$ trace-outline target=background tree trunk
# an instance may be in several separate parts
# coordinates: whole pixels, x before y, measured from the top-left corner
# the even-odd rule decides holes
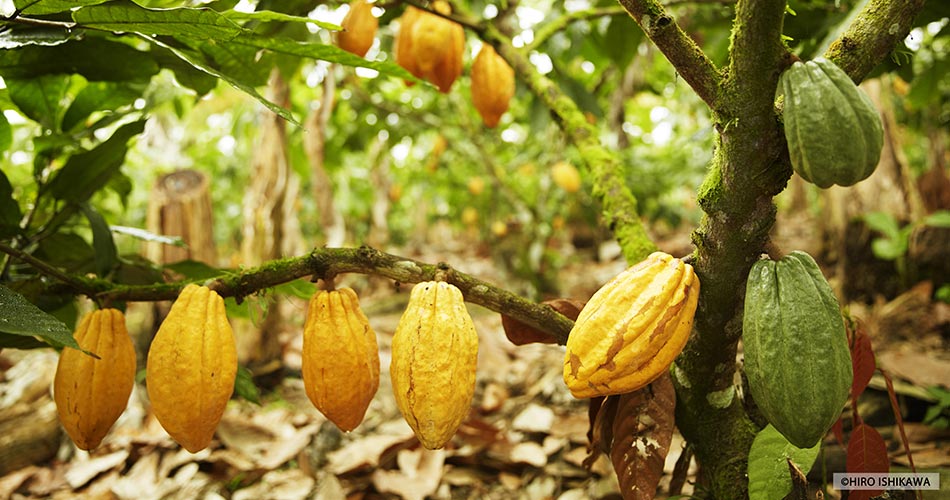
[[[335,103],[335,93],[336,83],[334,71],[335,66],[329,65],[322,86],[322,94],[317,106],[313,108],[305,123],[304,147],[311,166],[311,188],[319,215],[319,221],[325,237],[325,247],[339,247],[344,244],[346,236],[345,222],[333,202],[333,183],[326,170],[325,161],[325,149],[327,128]]]

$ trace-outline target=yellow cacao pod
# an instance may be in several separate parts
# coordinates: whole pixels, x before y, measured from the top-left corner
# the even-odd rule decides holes
[[[464,30],[459,24],[428,12],[420,11],[408,34],[411,38],[410,49],[417,75],[436,85],[441,93],[448,93],[455,80],[461,75],[464,50]],[[442,0],[436,0],[433,4],[433,9],[444,14],[452,13],[448,3]]]
[[[372,13],[373,4],[366,0],[354,0],[349,5],[349,10],[340,24],[344,31],[337,33],[337,45],[344,50],[359,56],[364,57],[373,44],[378,28],[378,20]]]
[[[689,264],[662,252],[655,252],[643,261],[626,270],[607,283],[592,296],[580,313],[568,339],[563,372],[565,381],[574,396],[583,398],[632,392],[647,385],[666,371],[683,348],[690,334],[699,294],[699,281]]]
[[[379,382],[379,359],[376,335],[359,305],[359,299],[352,289],[343,287],[332,291],[320,291],[310,299],[303,337],[302,377],[307,395],[316,408],[343,431],[351,431],[359,425],[378,388]]]
[[[580,190],[581,186],[581,178],[579,172],[572,164],[565,162],[559,162],[552,166],[551,174],[554,182],[560,188],[569,193],[574,193]]]
[[[215,292],[206,287],[190,284],[182,290],[154,337],[148,354],[146,372],[147,390],[155,416],[168,434],[188,451],[194,453],[209,445],[233,391],[237,368],[237,356],[234,334],[226,316],[223,299]]]
[[[424,12],[421,10],[412,6],[407,6],[399,21],[399,29],[395,38],[394,45],[394,56],[396,63],[408,71],[414,76],[418,78],[423,78],[416,64],[413,48],[412,31],[413,33],[415,23]],[[406,82],[410,86],[414,84],[413,82]]]
[[[493,128],[498,125],[501,117],[508,109],[515,90],[514,72],[504,59],[498,55],[493,47],[486,43],[481,48],[473,63],[471,71],[471,89],[473,104],[487,127]]]
[[[54,380],[54,398],[60,420],[68,435],[79,448],[89,450],[97,447],[126,407],[134,384],[136,367],[136,357],[135,350],[127,330],[123,313],[115,309],[101,309],[84,316],[73,335],[81,348],[96,354],[98,359],[75,349],[64,349],[60,356]]]
[[[440,449],[449,441],[469,412],[474,392],[478,346],[478,337],[472,320],[466,309],[461,291],[449,283],[432,281],[416,284],[410,295],[409,303],[398,324],[392,340],[391,380],[397,405],[423,446],[429,449]]]

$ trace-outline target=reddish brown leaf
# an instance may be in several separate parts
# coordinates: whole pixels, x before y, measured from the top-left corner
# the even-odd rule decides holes
[[[887,387],[889,398],[902,441],[903,446],[906,453],[909,465],[912,471],[916,473],[916,468],[913,461],[913,457],[909,447],[909,443],[903,421],[900,407],[896,398],[896,395],[890,375],[885,370],[880,370],[883,376]]]
[[[624,499],[649,500],[655,497],[657,486],[663,474],[664,464],[671,443],[674,426],[675,392],[669,374],[665,374],[646,387],[636,392],[620,395],[613,424],[613,442],[610,454],[619,482],[621,493]]]
[[[553,344],[558,342],[548,333],[529,326],[506,315],[502,314],[502,325],[506,335],[511,342],[515,345],[523,345],[531,343],[546,343]],[[544,301],[543,304],[554,309],[561,314],[575,321],[585,303],[574,299],[552,299],[554,300]]]
[[[596,397],[591,399],[589,410],[590,426],[588,431],[589,445],[589,455],[584,461],[584,465],[589,468],[592,466],[601,453],[609,453],[613,439],[613,424],[620,396],[610,396],[608,397]]]
[[[889,461],[885,442],[876,429],[861,422],[852,431],[847,450],[846,467],[847,473],[887,473],[889,469]],[[849,500],[866,500],[873,496],[882,494],[884,490],[854,490],[849,493]]]
[[[851,356],[853,371],[853,378],[851,390],[851,394],[852,400],[856,400],[863,392],[871,379],[876,367],[874,355],[869,337],[864,330],[862,325],[859,322],[853,333],[851,348]]]
[[[835,437],[839,444],[839,445],[844,446],[843,422],[843,418],[839,416],[839,418],[832,427],[832,431]]]

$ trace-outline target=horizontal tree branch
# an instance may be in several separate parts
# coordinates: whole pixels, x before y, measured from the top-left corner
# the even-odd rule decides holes
[[[537,29],[534,35],[534,39],[524,47],[525,51],[530,52],[537,49],[556,33],[565,29],[573,22],[584,20],[596,19],[601,17],[623,15],[627,12],[619,5],[617,6],[584,9],[565,14],[549,22]],[[635,50],[635,47],[631,47],[630,50]]]
[[[214,290],[221,296],[240,299],[271,287],[305,277],[328,280],[339,274],[350,273],[369,274],[385,277],[401,283],[415,283],[440,279],[457,286],[467,301],[506,315],[549,334],[560,344],[565,344],[574,322],[547,305],[535,303],[494,285],[452,268],[446,264],[430,264],[382,252],[367,246],[356,248],[318,248],[306,255],[271,261],[257,267],[239,271],[223,271],[221,276],[200,283]],[[71,277],[30,256],[0,244],[0,250],[28,263],[44,274],[65,283],[73,292],[83,294],[101,304],[122,302],[174,300],[189,281],[143,285],[118,285],[105,280]]]

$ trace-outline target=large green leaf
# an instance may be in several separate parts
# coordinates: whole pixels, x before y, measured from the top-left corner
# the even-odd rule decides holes
[[[73,31],[63,27],[38,26],[28,25],[16,25],[9,26],[7,30],[0,32],[0,49],[12,49],[30,45],[55,46],[76,38],[77,34]]]
[[[317,59],[349,66],[370,68],[382,74],[412,81],[419,81],[403,68],[392,62],[386,61],[370,61],[343,50],[335,46],[316,42],[301,42],[279,37],[267,37],[251,34],[244,34],[233,39],[231,43],[247,45],[253,47],[267,49],[277,53],[313,59]]]
[[[145,87],[139,84],[130,84],[122,82],[90,82],[78,92],[64,115],[62,122],[62,130],[68,131],[79,125],[95,111],[114,111],[120,108],[131,104],[144,93]]]
[[[69,328],[59,320],[38,308],[21,295],[0,283],[0,332],[8,334],[32,337],[39,337],[51,345],[79,348]]]
[[[8,348],[25,350],[28,349],[45,348],[49,347],[49,344],[39,341],[35,337],[10,334],[0,332],[0,348]]]
[[[226,17],[233,20],[251,20],[265,22],[286,22],[311,23],[322,28],[333,31],[339,31],[343,29],[340,26],[335,24],[301,16],[296,16],[288,14],[266,10],[251,12],[243,12],[230,10],[222,13]]]
[[[807,475],[814,463],[820,451],[820,442],[811,448],[805,449],[798,448],[788,442],[784,436],[771,425],[769,425],[756,435],[749,453],[748,465],[749,493],[750,500],[768,500],[781,499],[791,490],[792,482],[787,460],[791,460],[803,473]]]
[[[9,149],[12,143],[12,128],[4,114],[0,111],[0,155],[8,149]]]
[[[194,90],[199,96],[203,96],[215,88],[219,80],[218,78],[198,68],[184,60],[170,50],[160,45],[154,44],[151,52],[158,63],[162,68],[170,69],[174,74],[176,81],[183,86]]]
[[[5,78],[29,79],[48,74],[79,74],[91,81],[131,81],[146,82],[160,69],[149,53],[136,50],[127,44],[111,41],[100,37],[88,36],[84,39],[73,41],[54,46],[41,46],[31,45],[9,50],[0,50],[0,76]]]
[[[21,10],[21,14],[29,16],[42,15],[69,11],[77,7],[92,5],[103,3],[108,0],[14,0],[14,4],[16,8]]]
[[[48,129],[58,130],[59,118],[62,114],[62,107],[71,78],[67,75],[45,75],[37,78],[27,79],[5,78],[9,92],[10,98],[23,114],[42,125]]]
[[[19,233],[19,226],[22,216],[19,206],[13,197],[13,189],[6,175],[0,170],[0,238],[8,238]],[[0,113],[0,119],[4,115]]]
[[[115,0],[102,4],[83,7],[73,12],[72,17],[80,26],[117,32],[132,32],[148,35],[186,36],[202,39],[229,39],[239,34],[243,29],[228,18],[213,10],[198,8],[152,9],[145,8],[127,0]]]
[[[290,111],[272,102],[263,96],[252,86],[242,81],[216,69],[205,59],[204,55],[195,52],[195,51],[175,46],[153,37],[145,37],[146,39],[167,49],[196,68],[225,81],[237,89],[253,97],[266,107],[283,118],[299,126],[303,125],[296,119]]]
[[[91,150],[71,156],[63,167],[56,174],[49,185],[49,192],[54,198],[78,204],[87,200],[92,194],[106,185],[109,180],[119,169],[123,163],[128,148],[127,143],[131,138],[139,134],[144,130],[145,120],[140,120],[124,125],[116,130],[111,137]]]
[[[93,247],[95,251],[95,259],[97,275],[104,278],[113,270],[117,263],[117,250],[109,227],[103,216],[87,203],[83,203],[80,208],[82,212],[89,222],[93,237]]]

